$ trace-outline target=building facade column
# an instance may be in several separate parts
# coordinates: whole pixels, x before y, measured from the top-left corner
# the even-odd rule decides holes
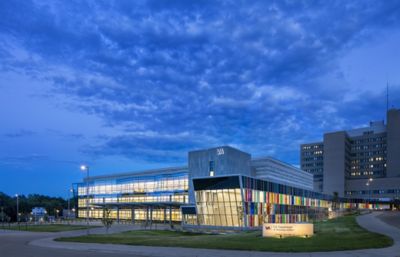
[[[120,209],[118,204],[117,209],[117,223],[121,222],[120,221],[120,212],[119,211]],[[117,195],[117,205],[119,202],[119,198]]]
[[[169,209],[169,221],[171,228],[172,226],[172,207],[170,204]]]
[[[152,226],[153,220],[153,208],[151,205],[150,210],[150,226]]]
[[[149,218],[149,208],[147,205],[146,210],[146,219],[145,226],[149,225],[148,224]]]
[[[103,202],[102,217],[105,218],[105,208],[106,210],[105,202],[105,198],[103,197],[102,201],[103,199],[102,203]]]

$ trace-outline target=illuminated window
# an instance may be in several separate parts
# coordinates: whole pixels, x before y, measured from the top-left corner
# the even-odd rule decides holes
[[[210,161],[209,164],[209,176],[214,176],[215,175],[214,168],[214,161]]]

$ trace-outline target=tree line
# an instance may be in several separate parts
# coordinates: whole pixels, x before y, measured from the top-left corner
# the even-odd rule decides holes
[[[46,209],[48,215],[55,216],[57,215],[57,210],[59,211],[58,215],[62,215],[62,210],[68,208],[68,201],[60,197],[53,197],[44,195],[36,194],[30,194],[26,195],[18,195],[19,209],[20,217],[25,217],[29,215],[34,207],[42,207]],[[0,221],[8,221],[15,222],[17,218],[17,196],[10,196],[0,191]],[[74,208],[76,205],[75,199],[71,197],[70,202],[70,209]]]

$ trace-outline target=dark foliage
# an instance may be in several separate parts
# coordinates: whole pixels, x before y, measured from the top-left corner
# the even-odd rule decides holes
[[[56,209],[60,210],[60,216],[63,209],[67,209],[68,205],[67,200],[60,197],[52,197],[43,195],[35,194],[30,194],[26,196],[24,195],[19,195],[19,211],[22,217],[29,215],[34,207],[44,207],[49,215],[56,215]],[[4,193],[0,192],[0,221],[1,223],[2,209],[4,213],[4,217],[10,217],[12,222],[16,220],[17,207],[16,206],[16,196],[10,196]],[[75,207],[75,202],[73,198],[71,200],[71,208]]]

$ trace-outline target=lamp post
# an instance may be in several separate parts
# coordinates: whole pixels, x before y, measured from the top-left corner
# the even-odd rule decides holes
[[[16,196],[16,201],[17,213],[16,220],[17,218],[18,227],[19,225],[19,195],[18,194],[14,195]]]
[[[369,204],[371,204],[372,193],[370,187],[369,187],[373,181],[373,178],[369,178],[366,184],[367,188],[368,186],[369,196]]]
[[[71,194],[73,191],[73,190],[71,187],[68,192],[69,192],[68,195],[68,213],[67,218],[68,224],[70,223],[69,218],[70,220],[70,211],[71,213],[70,208],[70,204]]]
[[[85,165],[81,165],[80,169],[82,170],[80,171],[86,171],[86,216],[87,230],[87,234],[89,234],[89,166]]]
[[[18,229],[21,229],[19,225],[19,195],[17,194],[15,194],[15,196],[17,199],[17,219]]]

